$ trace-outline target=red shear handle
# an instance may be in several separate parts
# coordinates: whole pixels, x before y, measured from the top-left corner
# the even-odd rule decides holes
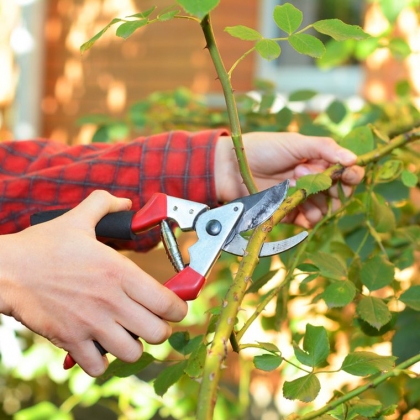
[[[167,218],[167,195],[163,193],[155,193],[148,201],[134,216],[132,220],[131,228],[134,233],[145,231],[159,224],[163,220]]]
[[[185,301],[193,300],[196,299],[203,286],[206,278],[189,266],[177,273],[177,274],[167,281],[164,285],[172,291],[178,296]]]

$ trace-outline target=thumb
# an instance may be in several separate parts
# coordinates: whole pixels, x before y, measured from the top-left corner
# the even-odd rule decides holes
[[[301,158],[314,159],[321,159],[331,164],[341,163],[344,166],[350,166],[356,164],[357,157],[353,152],[341,146],[331,138],[327,137],[322,137],[302,136],[297,138],[298,141],[292,142],[290,146],[292,149],[294,154],[300,155]]]
[[[93,222],[94,227],[106,214],[119,211],[125,211],[130,210],[132,203],[130,199],[116,197],[105,191],[101,190],[95,190],[76,207],[68,212],[67,215],[74,217],[79,220],[84,224],[87,222],[90,226]]]

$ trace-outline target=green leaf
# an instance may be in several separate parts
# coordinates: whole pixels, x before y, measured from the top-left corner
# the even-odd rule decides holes
[[[407,58],[412,52],[412,51],[409,45],[404,39],[400,38],[394,38],[390,40],[388,47],[392,54],[395,59],[399,60],[403,60]]]
[[[365,296],[358,304],[356,309],[359,316],[365,321],[374,327],[379,330],[379,329],[390,321],[392,316],[387,306],[382,299],[375,297],[369,296]]]
[[[220,0],[177,0],[177,3],[181,5],[187,13],[196,16],[201,19],[216,7],[220,2]]]
[[[393,231],[396,227],[396,222],[395,215],[391,208],[387,204],[386,202],[381,202],[377,199],[383,197],[371,194],[371,199],[369,211],[369,216],[372,221],[374,229],[379,233],[388,233]]]
[[[243,40],[250,41],[255,41],[263,39],[263,36],[257,31],[251,28],[242,25],[239,25],[231,27],[226,27],[225,30],[228,33],[232,36]]]
[[[188,361],[184,360],[180,362],[172,365],[166,368],[162,371],[159,374],[156,378],[154,382],[154,389],[157,395],[162,396],[166,393],[169,388],[173,385],[181,378],[184,373],[184,369],[186,368]]]
[[[321,275],[326,278],[338,280],[343,280],[347,279],[347,269],[341,260],[334,256],[330,254],[320,251],[311,254],[310,258],[314,264],[318,267]]]
[[[403,167],[403,163],[399,160],[393,159],[388,160],[381,166],[376,174],[375,179],[376,182],[389,182],[397,178],[401,174]]]
[[[384,15],[390,23],[394,23],[402,10],[407,6],[407,1],[405,0],[401,0],[397,1],[393,0],[382,0],[378,3],[380,3],[381,8]]]
[[[134,21],[126,22],[122,24],[117,28],[116,35],[121,38],[126,39],[131,36],[134,32],[136,30],[148,24],[147,18],[143,20],[138,20]]]
[[[187,365],[185,369],[185,373],[189,376],[193,378],[197,378],[201,376],[204,366],[204,364],[207,352],[207,346],[203,343],[195,349],[191,354],[188,360]]]
[[[269,61],[270,61],[279,57],[281,53],[281,49],[277,42],[276,42],[272,40],[263,39],[263,40],[258,41],[255,46],[256,50],[260,55],[263,58]]]
[[[404,79],[399,81],[398,81],[395,86],[395,91],[397,95],[401,98],[406,98],[410,96],[411,92],[411,86],[409,81]]]
[[[317,92],[312,90],[306,89],[308,90],[302,90],[296,91],[290,94],[289,99],[288,97],[289,102],[302,101],[306,101],[311,99],[318,94],[317,93]]]
[[[317,327],[307,323],[303,344],[303,350],[296,346],[294,346],[295,355],[300,362],[306,366],[315,367],[324,366],[330,351],[330,347],[326,329],[321,326]]]
[[[316,60],[316,65],[323,69],[329,69],[347,62],[350,60],[356,47],[356,41],[350,40],[339,42],[331,39],[325,43],[326,52],[321,58]]]
[[[319,271],[319,268],[313,264],[307,263],[300,263],[296,268],[301,271],[310,273],[308,272],[314,273]]]
[[[297,180],[296,186],[300,189],[305,189],[307,195],[315,194],[321,191],[326,190],[332,186],[332,181],[330,177],[321,173],[316,174],[312,174],[303,176]]]
[[[198,347],[202,341],[203,337],[202,335],[197,336],[191,339],[188,331],[184,331],[182,332],[176,332],[171,335],[168,340],[173,349],[182,354],[187,355],[194,351]]]
[[[382,409],[380,414],[383,416],[389,416],[395,414],[396,410],[397,410],[398,406],[397,404],[392,404],[394,405],[391,405]]]
[[[188,331],[183,331],[181,332],[176,332],[171,335],[168,340],[169,343],[173,349],[180,353],[185,355],[184,350],[188,343],[190,339],[190,336]]]
[[[313,26],[317,31],[323,34],[327,35],[331,37],[337,41],[344,41],[350,39],[360,40],[368,38],[369,36],[360,26],[347,24],[338,19],[327,19],[325,20],[321,20],[314,23]]]
[[[358,41],[355,46],[355,58],[362,61],[366,59],[375,51],[379,48],[381,48],[381,45],[379,37],[372,37],[361,41]]]
[[[408,289],[400,296],[400,300],[406,305],[411,308],[417,311],[420,311],[420,285],[414,285],[416,286],[412,286]]]
[[[352,302],[355,296],[356,292],[356,287],[352,282],[348,280],[341,281],[335,282],[329,285],[321,295],[328,307],[329,308],[342,307]]]
[[[116,23],[120,22],[123,20],[116,18],[115,18],[99,32],[88,41],[81,46],[80,49],[81,53],[83,53],[91,48],[98,39],[102,37],[102,36],[110,27]]]
[[[393,282],[395,274],[395,270],[394,265],[387,260],[383,255],[376,255],[363,263],[360,275],[362,283],[371,291],[377,290],[389,285]]]
[[[133,363],[129,363],[116,359],[112,361],[105,372],[101,377],[103,379],[107,379],[111,377],[117,377],[122,378],[130,376],[138,373],[144,369],[156,360],[152,355],[144,351],[139,360]]]
[[[105,143],[110,142],[110,139],[108,131],[108,126],[100,126],[93,135],[92,140],[93,143]]]
[[[279,367],[282,361],[282,357],[278,355],[270,354],[266,354],[262,355],[259,355],[254,357],[253,363],[256,368],[265,371],[270,371],[274,370],[278,367]]]
[[[280,29],[284,31],[290,35],[298,29],[302,22],[303,16],[302,12],[290,3],[286,3],[280,6],[279,5],[275,6],[273,13],[273,17],[276,24]]]
[[[341,143],[342,146],[352,151],[357,155],[361,155],[369,152],[374,149],[374,138],[371,130],[367,127],[357,127],[344,137]]]
[[[276,123],[280,125],[282,131],[287,131],[287,127],[289,126],[293,119],[293,113],[288,107],[284,107],[275,115]]]
[[[360,400],[352,401],[349,408],[347,416],[351,419],[358,415],[371,418],[372,417],[379,413],[379,412],[382,407],[382,403],[379,401],[371,399],[364,399]]]
[[[338,124],[344,119],[347,114],[347,109],[345,105],[339,100],[335,100],[330,103],[330,104],[326,110],[326,113],[329,118],[333,123]]]
[[[303,402],[310,402],[314,400],[317,396],[321,388],[320,383],[317,377],[313,374],[309,374],[290,382],[286,381],[283,386],[283,394],[285,398],[292,400],[299,400]]]
[[[310,282],[318,278],[319,276],[318,272],[313,274],[309,275],[302,280],[301,282],[301,286],[305,285]]]
[[[279,353],[280,351],[276,345],[272,343],[266,342],[258,342],[258,344],[262,346],[264,349],[264,350],[268,351],[272,353]]]
[[[311,35],[305,34],[297,34],[291,35],[288,39],[289,44],[295,49],[298,53],[310,56],[314,58],[318,58],[322,57],[325,52],[325,47],[323,43],[317,38]]]
[[[318,136],[320,137],[331,136],[331,131],[325,126],[315,123],[310,123],[308,124],[304,124],[299,127],[299,133],[309,136]]]
[[[179,10],[174,10],[162,14],[157,17],[158,20],[162,22],[171,20],[172,19],[178,14],[179,14]]]
[[[401,174],[401,179],[403,183],[406,187],[412,188],[416,186],[418,182],[418,176],[415,174],[407,170],[403,170]]]
[[[354,352],[347,355],[342,364],[341,369],[350,374],[357,376],[366,376],[384,371],[388,371],[393,368],[395,359],[397,359],[393,356],[381,356],[377,354],[372,352],[362,351],[357,351],[359,352]]]
[[[251,284],[251,286],[247,289],[246,293],[255,293],[269,281],[273,278],[274,275],[278,273],[278,270],[272,270],[268,272]]]
[[[416,246],[420,246],[420,227],[418,226],[403,226],[405,227],[398,228],[395,232],[397,236],[403,238],[407,240],[411,243]]]
[[[127,124],[123,123],[119,123],[117,122],[108,126],[108,135],[111,140],[124,140],[129,134],[129,128]]]

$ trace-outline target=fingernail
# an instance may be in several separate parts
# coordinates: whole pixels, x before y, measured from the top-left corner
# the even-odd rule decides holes
[[[342,149],[337,152],[336,156],[337,156],[338,163],[345,165],[349,165],[354,164],[357,158],[357,157],[354,153],[347,149]]]
[[[312,174],[312,173],[308,167],[301,165],[300,165],[295,168],[295,174],[297,177],[301,177],[307,175]]]

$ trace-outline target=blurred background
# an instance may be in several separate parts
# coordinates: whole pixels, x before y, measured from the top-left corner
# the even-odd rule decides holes
[[[154,92],[164,92],[183,87],[196,94],[203,94],[210,107],[222,105],[221,91],[199,27],[186,20],[174,20],[142,28],[126,41],[115,36],[114,26],[98,41],[93,49],[81,55],[79,47],[116,17],[124,17],[140,10],[146,10],[155,3],[150,0],[0,0],[0,140],[43,137],[73,144],[90,142],[96,127],[91,124],[77,124],[81,117],[94,114],[102,114],[117,118],[124,114],[131,105]],[[353,58],[333,69],[320,68],[310,57],[300,55],[284,47],[279,59],[268,62],[251,54],[235,70],[232,82],[237,93],[254,90],[257,79],[271,80],[279,94],[286,94],[298,89],[314,89],[326,95],[323,100],[331,101],[331,95],[344,99],[357,97],[379,102],[393,97],[395,81],[410,78],[417,97],[420,93],[420,74],[417,70],[420,57],[418,53],[419,31],[416,14],[411,8],[399,14],[396,29],[416,53],[405,60],[397,60],[389,49],[378,49],[362,64]],[[271,16],[274,6],[283,2],[276,0],[224,0],[213,13],[213,22],[221,53],[228,67],[249,48],[250,44],[232,37],[222,30],[227,26],[244,25],[257,29],[267,37],[281,36]],[[345,1],[323,0],[310,1],[299,0],[292,2],[304,12],[305,21],[309,22],[328,17],[338,17],[347,23],[360,24],[372,35],[381,34],[388,25],[377,4],[360,0]],[[160,0],[161,8],[174,3],[170,0]]]

